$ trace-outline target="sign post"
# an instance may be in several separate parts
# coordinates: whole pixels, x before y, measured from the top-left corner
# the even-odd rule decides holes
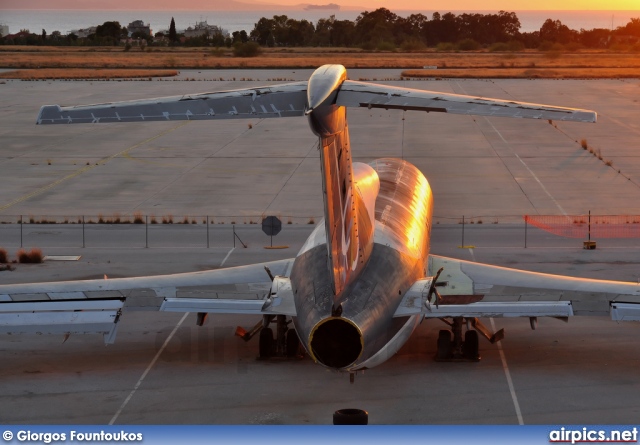
[[[282,226],[281,220],[275,216],[268,216],[262,219],[262,229],[265,234],[271,237],[271,247],[273,247],[273,236],[278,234],[281,230]]]

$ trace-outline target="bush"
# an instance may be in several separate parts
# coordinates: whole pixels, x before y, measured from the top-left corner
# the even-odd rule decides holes
[[[611,45],[607,48],[611,51],[618,52],[627,52],[631,50],[631,46],[627,44],[623,43],[615,43]]]
[[[393,52],[396,51],[396,47],[394,43],[385,41],[383,41],[377,44],[377,50],[382,51],[389,51]]]
[[[481,48],[481,45],[476,41],[472,39],[469,38],[461,40],[457,45],[457,48],[462,51],[473,51],[477,50]]]
[[[43,262],[43,258],[42,251],[36,248],[32,248],[30,252],[26,252],[25,250],[21,249],[17,252],[16,256],[19,263],[30,263],[34,264]]]
[[[144,224],[145,221],[141,212],[135,212],[134,215],[134,224]]]
[[[7,253],[5,249],[0,248],[0,263],[8,263],[8,258]]]
[[[572,52],[575,52],[580,50],[584,48],[583,47],[580,43],[574,42],[570,42],[565,45],[565,50]]]
[[[235,57],[254,57],[258,56],[261,52],[261,48],[259,44],[255,42],[248,42],[244,43],[240,42],[236,42],[233,47],[233,53]]]
[[[439,42],[436,48],[437,51],[445,51],[447,52],[454,51],[456,48],[454,44],[449,42],[441,42],[440,44]]]
[[[560,52],[564,50],[565,49],[563,45],[559,43],[556,43],[548,41],[544,41],[539,45],[538,49],[539,51],[552,52]]]
[[[402,43],[401,48],[404,51],[421,51],[426,49],[426,45],[420,40],[416,38],[412,38]]]
[[[523,42],[516,40],[512,40],[507,43],[508,51],[516,52],[518,51],[522,51],[526,48]]]
[[[360,47],[362,50],[367,51],[372,51],[376,48],[373,42],[366,42],[362,44],[361,43]]]
[[[507,43],[503,42],[498,42],[493,44],[492,44],[489,49],[490,52],[504,52],[509,51],[509,48]]]

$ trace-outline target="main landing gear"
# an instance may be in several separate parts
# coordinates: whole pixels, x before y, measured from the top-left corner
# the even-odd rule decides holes
[[[263,320],[258,323],[249,331],[247,331],[241,327],[237,327],[236,334],[248,342],[253,336],[259,332],[259,359],[264,360],[274,358],[295,358],[301,356],[299,340],[294,328],[288,328],[292,320],[287,321],[285,315],[264,315]],[[276,323],[276,336],[270,326],[272,323]]]
[[[451,319],[440,319],[450,326],[450,330],[440,330],[439,333],[437,343],[436,361],[472,361],[476,362],[480,360],[479,349],[479,333],[493,344],[504,338],[504,328],[492,334],[477,318],[454,317]],[[462,326],[466,321],[467,327],[463,341]]]

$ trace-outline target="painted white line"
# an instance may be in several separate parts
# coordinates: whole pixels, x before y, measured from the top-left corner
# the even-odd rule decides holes
[[[223,267],[223,266],[231,254],[235,249],[235,248],[236,247],[232,248],[231,249],[227,254],[221,263],[219,267]]]
[[[116,413],[110,421],[108,425],[113,425],[126,406],[142,383],[145,378],[152,368],[181,325],[190,313],[186,312],[180,320],[169,335],[160,349],[155,356],[138,381],[131,392],[128,396],[124,401]]]
[[[477,262],[476,261],[474,253],[473,248],[470,248],[468,249],[469,251],[473,262]]]
[[[537,182],[543,190],[549,197],[558,208],[565,217],[569,217],[565,211],[556,200],[549,192],[544,185],[535,174],[528,166],[519,156],[519,155],[512,150],[511,147],[501,134],[492,123],[489,119],[485,117],[485,119],[502,140],[509,148],[516,157],[528,171],[531,175]]]
[[[519,404],[506,360],[505,354],[504,353],[501,342],[497,342],[497,344],[503,367],[512,399],[516,413],[519,425],[524,425],[524,423]],[[490,318],[492,329],[495,333],[496,329],[495,323],[493,318]]]

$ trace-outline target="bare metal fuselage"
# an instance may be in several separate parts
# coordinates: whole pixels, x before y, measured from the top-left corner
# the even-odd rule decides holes
[[[327,244],[308,243],[296,259],[291,274],[291,280],[297,312],[294,322],[297,332],[308,352],[314,360],[330,368],[351,371],[377,366],[395,354],[409,337],[420,320],[419,316],[393,318],[394,314],[404,294],[415,281],[426,276],[432,208],[432,196],[430,187],[421,172],[411,164],[397,159],[380,159],[373,164],[380,178],[380,188],[375,208],[375,229],[371,255],[355,279],[335,298],[332,291],[330,274],[327,266]],[[337,303],[343,310],[339,316],[331,316]],[[323,238],[313,233],[310,240]]]
[[[390,357],[403,345],[419,322],[420,316],[393,317],[404,294],[417,280],[426,276],[432,208],[432,193],[426,178],[415,166],[398,159],[379,159],[368,166],[352,162],[345,107],[334,105],[336,90],[346,76],[344,69],[330,67],[315,72],[309,82],[308,114],[311,128],[320,139],[319,147],[321,162],[325,211],[324,225],[319,225],[297,256],[290,275],[297,316],[294,321],[297,333],[311,357],[318,363],[333,369],[352,371],[376,366]]]

